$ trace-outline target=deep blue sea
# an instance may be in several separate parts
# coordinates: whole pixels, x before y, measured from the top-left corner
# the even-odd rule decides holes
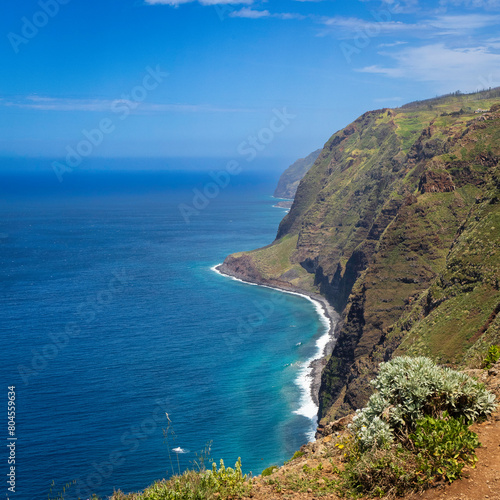
[[[208,172],[157,171],[147,172],[72,172],[60,184],[51,172],[0,173],[0,285],[2,349],[0,353],[3,411],[7,411],[7,386],[16,386],[16,491],[9,499],[28,500],[41,499],[56,495],[69,482],[66,498],[89,498],[90,491],[105,496],[120,488],[125,492],[141,490],[155,480],[191,466],[208,443],[212,444],[210,456],[231,466],[241,456],[244,471],[258,473],[271,464],[280,464],[311,437],[315,421],[303,415],[304,394],[297,382],[302,368],[317,350],[315,343],[326,329],[314,305],[304,298],[226,278],[210,269],[230,253],[258,247],[272,242],[285,211],[273,207],[272,193],[280,172],[243,172],[217,191]],[[5,446],[0,458],[4,479],[8,471],[8,450]],[[3,440],[7,439],[7,421],[4,417]],[[197,193],[208,193],[208,198],[196,200]]]

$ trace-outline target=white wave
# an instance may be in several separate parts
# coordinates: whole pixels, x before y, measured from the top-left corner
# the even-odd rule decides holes
[[[303,416],[312,420],[315,428],[308,435],[311,440],[314,440],[315,430],[317,423],[317,416],[319,408],[312,398],[311,389],[313,381],[313,371],[312,362],[323,357],[325,348],[330,340],[330,334],[331,322],[330,318],[326,315],[322,305],[316,300],[307,297],[313,302],[325,329],[325,333],[317,339],[316,344],[317,349],[315,354],[305,362],[304,366],[299,372],[295,382],[301,391],[300,407],[292,413]]]
[[[300,296],[312,302],[316,310],[325,329],[325,333],[317,339],[316,344],[317,350],[315,354],[305,362],[303,368],[301,368],[295,381],[301,392],[300,407],[292,413],[311,419],[312,423],[311,429],[307,434],[309,440],[313,441],[315,438],[315,432],[317,424],[317,416],[319,408],[314,401],[312,397],[311,390],[313,379],[313,368],[311,364],[314,360],[321,359],[324,355],[325,348],[330,340],[330,332],[333,326],[332,320],[325,311],[323,304],[319,301],[307,295],[266,285],[261,285],[243,280],[220,272],[217,268],[222,264],[217,264],[210,269],[225,277],[253,286],[260,286],[290,294]]]
[[[221,263],[215,265],[209,268],[213,271],[220,275],[227,276],[225,275],[224,275],[219,271],[216,269],[221,265],[223,264]]]
[[[180,447],[175,447],[177,448],[172,449],[172,451],[178,454],[182,454],[189,453],[189,450],[184,449]]]

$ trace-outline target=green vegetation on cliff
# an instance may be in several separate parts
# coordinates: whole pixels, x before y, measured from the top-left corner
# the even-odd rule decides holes
[[[253,281],[323,294],[342,315],[336,346],[324,370],[320,395],[320,415],[324,423],[365,405],[372,391],[369,382],[376,373],[379,362],[389,360],[395,354],[426,355],[441,363],[470,367],[486,354],[489,346],[500,342],[500,203],[500,88],[480,93],[450,96],[410,104],[396,109],[384,109],[368,112],[330,138],[314,164],[299,185],[291,210],[281,222],[275,242],[264,248],[227,257],[225,271]]]

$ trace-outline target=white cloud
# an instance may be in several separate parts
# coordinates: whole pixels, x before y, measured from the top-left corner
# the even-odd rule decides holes
[[[145,0],[145,3],[149,5],[164,5],[177,6],[181,4],[188,3],[190,3],[195,0]]]
[[[285,20],[291,20],[295,19],[300,20],[305,19],[305,16],[299,14],[291,13],[271,13],[267,10],[261,10],[263,11],[255,10],[245,7],[237,11],[234,11],[229,14],[230,17],[257,19],[261,18],[270,17]]]
[[[264,17],[270,17],[271,15],[269,11],[267,10],[260,11],[256,10],[252,10],[251,8],[243,8],[239,10],[231,12],[229,15],[231,17],[248,18],[252,19],[256,19]]]
[[[394,41],[396,42],[388,43],[382,43],[377,46],[380,48],[386,48],[398,46],[407,44],[409,42],[403,41]]]
[[[496,49],[500,49],[500,38],[491,38],[487,40],[485,42],[488,47]]]
[[[275,13],[277,14],[272,14],[273,16],[274,17],[285,20],[291,20],[293,19],[298,20],[302,20],[307,18],[307,16],[299,15],[301,14],[291,13]]]
[[[182,4],[197,2],[204,6],[225,5],[234,5],[249,4],[253,3],[253,0],[145,0],[145,3],[149,5],[167,5],[177,7]]]
[[[250,112],[250,109],[236,108],[220,108],[209,105],[201,104],[176,104],[137,102],[125,99],[112,100],[102,99],[80,99],[48,97],[34,95],[14,100],[0,99],[0,106],[13,107],[17,108],[44,111],[65,111],[72,112],[76,111],[95,112],[113,112],[114,106],[127,105],[132,112],[141,113],[159,113],[174,112],[187,113],[210,112],[224,113],[239,112]]]
[[[400,77],[404,76],[403,71],[399,68],[391,68],[383,67],[376,65],[371,65],[357,70],[357,71],[365,73],[382,74],[386,76],[395,77]]]
[[[439,16],[426,22],[429,26],[438,30],[444,30],[444,34],[456,34],[457,32],[462,33],[497,25],[500,23],[500,16],[496,15],[472,14],[467,14],[463,15],[445,15]]]
[[[500,0],[440,0],[440,5],[445,7],[449,5],[458,6],[464,6],[474,8],[492,9],[491,10],[500,8]]]
[[[368,73],[381,74],[393,78],[402,78],[425,82],[431,82],[438,85],[438,91],[445,92],[453,90],[472,91],[480,89],[484,87],[483,81],[500,81],[500,54],[492,52],[486,47],[450,48],[441,43],[418,47],[406,48],[390,56],[396,61],[395,67],[386,67],[378,65],[371,65],[357,71]]]
[[[263,18],[275,18],[285,20],[291,20],[295,19],[300,20],[306,19],[307,16],[293,13],[271,13],[267,10],[255,10],[248,7],[244,7],[239,10],[233,10],[229,13],[229,17],[238,18],[258,19]],[[254,0],[145,0],[146,3],[150,5],[167,5],[177,7],[182,4],[191,3],[196,2],[204,6],[233,5],[252,5]],[[297,0],[300,1],[323,1],[321,0]]]
[[[407,13],[414,12],[419,9],[419,0],[381,0],[381,3],[384,9],[388,9],[393,13]],[[373,0],[359,0],[363,2],[369,2]]]
[[[380,22],[361,19],[359,18],[337,16],[330,18],[323,18],[322,23],[332,29],[330,32],[332,32],[341,38],[347,38],[358,34],[363,33],[370,37],[374,37],[384,34],[403,32],[422,29],[422,25],[412,24],[407,24],[397,21],[380,21]]]
[[[322,18],[319,22],[328,28],[319,35],[331,34],[340,39],[346,39],[360,37],[376,38],[382,36],[394,35],[400,37],[404,35],[424,39],[428,39],[449,36],[462,37],[481,29],[494,28],[500,24],[500,15],[470,14],[455,15],[447,14],[425,19],[414,23],[409,23],[393,20],[391,14],[382,15],[377,20],[372,11],[373,19],[364,19],[353,17],[345,17],[339,16]],[[389,47],[408,42],[402,41],[398,41],[391,43],[379,45]]]

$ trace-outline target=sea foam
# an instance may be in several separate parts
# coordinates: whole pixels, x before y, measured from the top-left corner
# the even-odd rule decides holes
[[[216,269],[222,264],[217,264],[209,269],[223,276],[248,285],[256,286],[260,286],[293,295],[300,296],[312,302],[316,310],[325,329],[323,335],[316,340],[316,353],[310,358],[304,362],[303,366],[299,371],[295,383],[301,391],[300,404],[299,408],[293,411],[294,414],[300,415],[310,419],[312,424],[311,429],[307,434],[308,439],[314,440],[317,423],[318,406],[314,401],[312,396],[313,372],[313,361],[320,359],[325,355],[325,349],[330,340],[330,332],[333,326],[331,318],[328,316],[322,303],[315,299],[307,295],[292,291],[285,290],[267,285],[262,285],[243,280],[223,273]]]

